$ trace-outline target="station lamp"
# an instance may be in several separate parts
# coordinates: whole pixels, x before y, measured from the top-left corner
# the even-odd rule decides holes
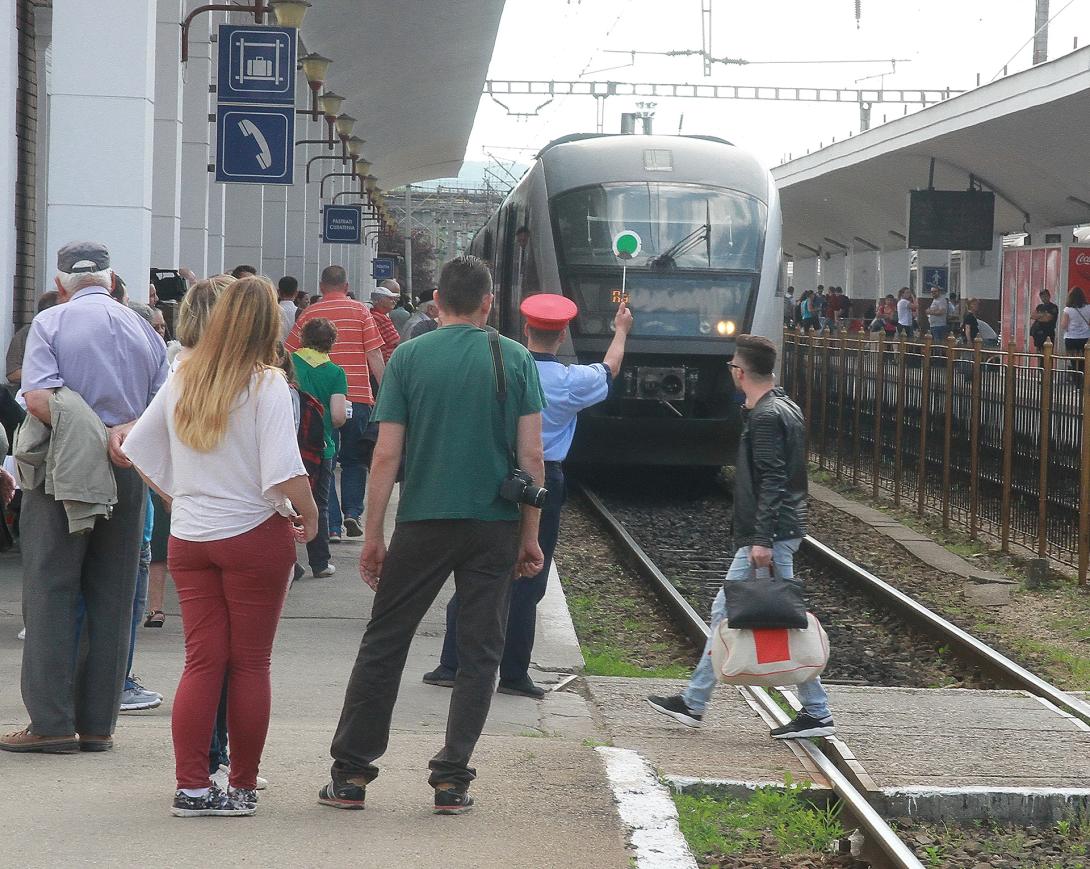
[[[353,135],[348,139],[347,143],[348,151],[353,160],[358,160],[361,154],[363,144],[365,144],[365,140],[357,136]]]
[[[308,81],[309,86],[312,91],[312,105],[311,112],[312,120],[318,121],[320,112],[320,99],[319,94],[325,82],[327,73],[331,60],[317,53],[310,53],[301,58],[300,65]]]
[[[374,193],[377,189],[377,179],[373,176],[368,174],[364,177],[365,189],[368,193]]]
[[[347,143],[357,120],[346,113],[342,113],[335,118],[335,124],[337,135],[341,142],[341,152],[342,164],[346,163],[348,158]]]
[[[283,27],[301,28],[307,10],[313,5],[306,0],[273,0],[270,4],[278,25]]]
[[[319,106],[327,125],[327,145],[332,150],[334,143],[334,131],[335,123],[345,97],[328,90],[318,97]]]
[[[360,179],[364,180],[368,177],[372,164],[366,158],[360,157],[356,163],[356,172]]]

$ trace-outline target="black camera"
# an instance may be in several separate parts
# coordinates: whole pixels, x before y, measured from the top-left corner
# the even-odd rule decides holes
[[[517,503],[539,508],[543,507],[548,494],[547,488],[535,486],[532,477],[527,473],[516,468],[501,484],[499,494],[503,499]]]

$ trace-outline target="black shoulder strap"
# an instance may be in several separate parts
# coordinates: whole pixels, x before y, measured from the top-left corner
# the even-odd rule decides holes
[[[507,395],[507,382],[498,333],[495,329],[488,328],[488,338],[496,377],[497,397],[501,405],[505,404]]]
[[[499,408],[499,413],[492,413],[494,431],[498,444],[507,455],[512,469],[517,468],[518,464],[515,450],[506,436],[505,419],[505,408],[507,396],[507,382],[499,334],[496,330],[486,326],[496,379],[496,391]]]

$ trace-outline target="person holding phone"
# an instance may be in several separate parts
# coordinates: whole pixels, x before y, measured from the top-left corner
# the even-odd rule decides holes
[[[279,618],[295,562],[295,543],[312,540],[318,528],[317,510],[299,453],[289,387],[277,364],[281,324],[275,291],[267,278],[244,277],[222,291],[200,341],[125,439],[122,450],[172,512],[168,562],[180,600],[185,641],[185,668],[175,696],[172,724],[178,783],[171,812],[178,817],[252,815],[256,809],[258,767],[268,728],[271,698],[269,660]],[[225,792],[208,778],[208,750],[225,675],[229,670],[228,725],[231,736],[230,782]]]

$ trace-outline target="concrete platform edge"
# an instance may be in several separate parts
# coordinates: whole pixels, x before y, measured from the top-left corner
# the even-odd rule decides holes
[[[566,601],[566,597],[554,562],[551,567],[546,592],[538,607],[538,619],[540,638],[534,647],[533,666],[542,671],[574,673],[582,671],[585,663]]]

